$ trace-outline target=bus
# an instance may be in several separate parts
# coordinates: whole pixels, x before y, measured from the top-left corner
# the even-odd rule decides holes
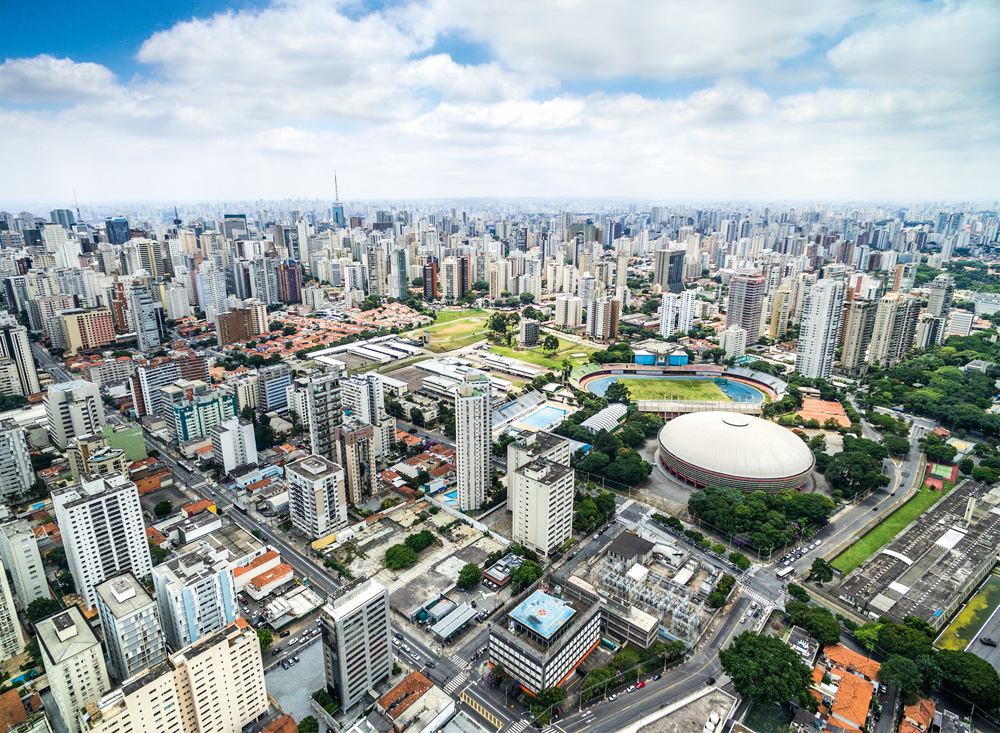
[[[794,566],[790,565],[781,569],[776,572],[776,578],[781,580],[787,577],[792,574],[795,570]]]

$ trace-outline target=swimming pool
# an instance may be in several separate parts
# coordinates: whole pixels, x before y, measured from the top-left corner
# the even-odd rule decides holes
[[[759,390],[744,383],[723,378],[698,377],[685,375],[646,375],[629,373],[620,375],[595,378],[586,382],[585,390],[603,397],[611,384],[621,379],[707,381],[714,382],[729,399],[735,402],[745,402],[759,403],[764,401],[764,394]]]
[[[443,499],[444,503],[450,506],[456,507],[458,504],[457,496],[458,492],[457,488],[445,493]]]
[[[548,405],[536,409],[536,410],[525,416],[515,421],[526,426],[541,430],[545,430],[561,422],[567,416],[568,411]]]

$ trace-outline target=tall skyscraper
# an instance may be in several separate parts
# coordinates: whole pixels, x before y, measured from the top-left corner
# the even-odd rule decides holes
[[[744,355],[747,343],[747,335],[745,329],[735,326],[731,326],[719,332],[719,341],[720,347],[726,351],[725,355],[727,359],[734,358],[738,358]]]
[[[11,592],[7,581],[5,565],[0,565],[0,663],[20,654],[24,650],[25,642]]]
[[[346,488],[343,469],[337,464],[321,456],[310,455],[286,467],[286,475],[289,497],[289,517],[295,530],[310,539],[322,538],[348,525]]]
[[[893,292],[885,295],[879,300],[869,349],[868,362],[886,368],[893,366],[903,359],[913,346],[916,329],[918,307],[916,298],[911,295],[898,292]]]
[[[50,436],[54,444],[64,450],[72,437],[99,432],[106,422],[99,390],[96,385],[87,381],[77,380],[50,386],[44,397],[45,408]]]
[[[561,295],[556,298],[555,303],[555,322],[557,326],[569,329],[573,329],[577,328],[582,324],[583,302],[581,298],[568,295]]]
[[[129,291],[129,306],[132,316],[137,338],[137,344],[140,351],[148,353],[159,349],[165,328],[163,316],[162,305],[154,299],[148,288],[138,282],[134,282]]]
[[[792,295],[790,287],[786,286],[781,286],[771,295],[771,312],[768,336],[773,340],[778,340],[784,337],[787,331],[792,301]]]
[[[587,335],[594,340],[607,342],[617,338],[620,308],[620,302],[614,297],[606,296],[590,301],[588,306],[587,321]]]
[[[341,384],[344,371],[335,370],[329,372],[298,379],[286,390],[289,409],[299,413],[299,421],[309,429],[310,443],[313,453],[335,463],[339,462],[335,432],[343,421],[342,392]]]
[[[287,409],[287,389],[291,382],[290,368],[287,363],[282,362],[264,367],[258,370],[258,386],[259,392],[257,404],[259,409],[264,412],[277,411],[281,412]]]
[[[323,608],[321,625],[327,686],[333,689],[342,709],[347,711],[362,701],[367,692],[389,677],[393,664],[390,638],[389,599],[387,589],[372,579],[360,578],[335,592]]]
[[[209,432],[212,439],[214,460],[222,464],[224,472],[228,474],[237,468],[250,464],[256,464],[258,459],[255,435],[253,423],[241,417],[233,417],[211,428]]]
[[[0,555],[6,568],[11,572],[15,591],[23,606],[27,607],[33,600],[53,598],[47,582],[37,540],[28,521],[16,520],[0,525]]]
[[[296,260],[282,260],[276,270],[278,300],[284,303],[301,303],[302,279],[301,268]]]
[[[19,389],[16,393],[25,396],[39,393],[41,390],[26,328],[22,326],[5,326],[0,329],[0,358],[9,359],[16,367]]]
[[[29,451],[24,429],[11,419],[0,420],[0,499],[7,501],[10,497],[25,493],[35,481],[35,475],[31,465]]]
[[[540,553],[547,555],[563,545],[572,535],[573,498],[575,472],[570,466],[570,440],[550,433],[538,432],[524,435],[508,446],[508,504],[513,516],[512,539]]]
[[[657,249],[654,255],[654,285],[659,286],[662,292],[671,292],[678,293],[683,290],[683,281],[685,249]]]
[[[171,648],[178,649],[194,642],[234,621],[239,615],[230,552],[223,548],[213,548],[203,541],[197,548],[160,564],[151,569],[158,610],[165,637]]]
[[[392,443],[396,440],[396,429],[395,418],[389,416],[385,410],[384,384],[378,372],[371,371],[363,374],[358,374],[341,381],[342,406],[345,412],[372,426],[373,434],[372,452],[374,458],[381,458],[390,452]]]
[[[952,303],[954,296],[954,282],[951,276],[947,274],[939,274],[932,282],[926,312],[921,316],[918,329],[917,344],[921,349],[927,349],[940,344],[945,340],[948,328],[948,318],[952,308]]]
[[[131,574],[124,574],[106,581],[96,587],[98,612],[113,676],[120,682],[129,679],[146,670],[150,670],[166,661],[166,650],[155,602],[139,581]]]
[[[437,262],[433,261],[423,265],[422,273],[424,297],[430,300],[437,299],[439,294],[438,287],[438,266]]]
[[[811,379],[820,378],[829,379],[832,371],[840,329],[845,289],[844,282],[837,280],[821,279],[809,290],[804,307],[795,365],[795,369],[804,376]]]
[[[340,456],[340,464],[344,471],[348,504],[357,506],[368,500],[373,492],[373,481],[375,473],[375,466],[372,448],[373,440],[372,426],[356,418],[349,417],[335,430],[335,438],[338,444],[338,452]]]
[[[127,219],[119,216],[118,217],[105,219],[106,235],[108,243],[115,245],[125,244],[129,238],[129,231]]]
[[[54,700],[64,723],[71,733],[80,733],[80,721],[79,714],[87,704],[97,699],[111,688],[100,643],[77,606],[71,607],[36,623],[36,630],[40,654]]]
[[[761,274],[736,274],[730,279],[726,323],[727,327],[738,326],[746,331],[746,342],[748,346],[758,342],[761,315],[766,281]]]
[[[867,373],[868,364],[866,357],[873,332],[877,307],[877,302],[869,299],[855,299],[846,304],[845,311],[844,338],[839,367],[843,372],[851,376],[859,377]]]
[[[78,593],[82,595],[88,608],[93,608],[96,603],[96,586],[112,577],[130,572],[137,578],[143,578],[150,574],[152,565],[138,492],[135,484],[120,474],[82,483],[53,491],[51,496],[70,570]]]
[[[465,374],[465,380],[455,387],[455,413],[457,460],[457,481],[459,509],[463,511],[480,509],[491,483],[492,411],[490,378],[486,373],[471,371]]]
[[[677,325],[678,296],[673,293],[663,293],[661,298],[659,334],[666,339],[677,331]]]

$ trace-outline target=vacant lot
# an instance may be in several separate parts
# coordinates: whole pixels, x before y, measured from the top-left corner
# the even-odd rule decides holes
[[[892,539],[901,531],[945,495],[954,485],[945,485],[944,491],[937,491],[924,488],[882,522],[863,536],[832,562],[834,567],[846,574],[851,572]]]
[[[620,380],[629,390],[632,399],[669,399],[689,401],[730,401],[718,385],[707,379],[633,379],[625,378]]]

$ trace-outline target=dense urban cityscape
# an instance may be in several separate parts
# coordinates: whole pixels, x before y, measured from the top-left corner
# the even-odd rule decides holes
[[[0,733],[1000,733],[1000,124],[1000,8],[994,0],[554,2],[455,0],[290,0],[64,3],[3,3],[0,93]]]

